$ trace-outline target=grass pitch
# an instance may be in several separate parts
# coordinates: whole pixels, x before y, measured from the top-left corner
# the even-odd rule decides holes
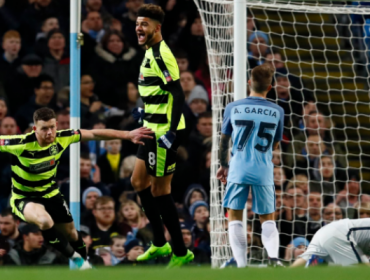
[[[15,280],[112,280],[168,280],[194,280],[198,279],[205,280],[232,280],[236,279],[255,280],[268,280],[273,279],[280,280],[341,280],[370,279],[370,267],[352,267],[348,268],[336,267],[316,267],[307,269],[301,268],[292,269],[286,268],[275,269],[271,268],[252,268],[238,269],[234,268],[220,269],[212,269],[208,267],[185,267],[178,269],[167,270],[165,267],[132,267],[103,267],[87,271],[72,271],[67,268],[55,267],[51,268],[47,267],[21,268],[17,267],[12,268],[4,267],[0,267],[0,279]]]

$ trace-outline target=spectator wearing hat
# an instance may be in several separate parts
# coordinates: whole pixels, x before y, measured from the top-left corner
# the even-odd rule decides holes
[[[300,255],[305,252],[309,244],[309,241],[303,237],[295,237],[287,247],[285,251],[285,255],[284,260],[288,261],[292,261],[294,260]]]
[[[142,241],[138,239],[134,238],[132,239],[128,239],[125,244],[124,247],[126,254],[126,258],[118,264],[123,265],[137,265],[138,263],[136,260],[138,256],[144,253],[144,246]],[[144,262],[139,262],[142,263]]]
[[[54,29],[48,32],[47,40],[48,52],[44,56],[44,72],[49,74],[53,78],[55,83],[54,87],[56,92],[60,90],[64,87],[69,85],[70,74],[70,59],[69,54],[66,50],[66,44],[64,35],[60,29]]]
[[[255,31],[248,37],[249,49],[248,58],[251,63],[251,66],[257,66],[263,64],[267,55],[269,46],[269,38],[267,34],[265,32],[261,31]]]
[[[198,85],[196,85],[192,90],[189,97],[187,101],[187,103],[189,106],[194,115],[198,118],[199,114],[203,113],[207,111],[207,107],[209,103],[209,101],[208,96],[206,91],[202,86]]]
[[[35,80],[34,96],[31,97],[28,102],[18,109],[15,115],[15,118],[19,127],[23,133],[27,128],[32,127],[33,123],[33,115],[35,111],[43,107],[48,107],[55,108],[52,103],[52,101],[54,94],[54,81],[52,77],[46,74],[42,74]]]
[[[194,248],[193,239],[191,229],[186,223],[182,222],[181,221],[180,225],[184,242],[186,248],[193,252],[194,254],[194,258],[193,262],[197,264],[211,263],[210,262],[210,258],[205,251],[202,250],[198,248]]]
[[[104,265],[104,261],[103,260],[100,256],[95,253],[95,249],[94,251],[91,246],[92,242],[92,239],[90,234],[90,230],[87,226],[83,225],[80,225],[80,232],[82,236],[82,238],[86,246],[87,254],[87,259],[91,265]]]
[[[192,235],[194,243],[194,247],[197,247],[201,238],[202,238],[204,234],[207,230],[207,224],[209,221],[209,205],[204,201],[195,201],[190,207],[189,210],[190,215],[194,221],[194,224],[191,231],[192,231]]]
[[[142,58],[135,49],[128,44],[122,33],[116,30],[112,30],[106,32],[101,41],[101,44],[98,44],[95,49],[96,54],[94,59],[92,59],[90,68],[92,72],[92,76],[96,81],[96,93],[102,101],[105,104],[123,109],[128,99],[127,84],[133,81],[136,83]]]
[[[10,114],[14,115],[20,107],[28,102],[28,101],[34,94],[35,83],[37,79],[36,78],[40,76],[43,68],[42,63],[42,59],[38,56],[34,54],[29,54],[24,57],[21,61],[21,66],[17,69],[17,73],[6,81],[4,85],[5,92],[8,100]]]
[[[189,213],[190,214],[189,210],[191,205],[197,201],[201,201],[208,202],[208,195],[202,185],[198,184],[190,184],[184,194],[184,201],[183,203],[184,211]]]
[[[100,197],[102,196],[102,194],[101,190],[93,186],[92,186],[90,187],[89,187],[83,192],[82,197],[82,202],[84,207],[81,211],[81,221],[83,224],[90,225],[94,222],[94,217],[92,213],[92,211],[94,208],[95,201]]]
[[[53,265],[63,265],[68,264],[68,260],[56,252],[50,250],[43,244],[44,240],[41,230],[35,225],[31,224],[27,224],[21,228],[21,233],[23,237],[23,241],[18,244],[15,248],[10,250],[8,254],[5,257],[4,261],[4,265],[28,266]]]

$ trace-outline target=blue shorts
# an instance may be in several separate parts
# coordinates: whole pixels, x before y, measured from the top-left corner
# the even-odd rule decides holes
[[[244,184],[228,183],[226,189],[223,203],[223,207],[228,208],[234,210],[243,210],[247,202],[250,188],[252,192],[252,211],[257,214],[263,215],[268,214],[275,212],[276,208],[275,193],[275,189],[274,185],[270,186],[248,185]]]

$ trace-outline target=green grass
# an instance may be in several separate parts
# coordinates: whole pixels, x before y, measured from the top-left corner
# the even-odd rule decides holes
[[[242,269],[230,268],[222,270],[218,269],[212,269],[208,267],[186,267],[179,269],[168,270],[163,267],[138,267],[104,267],[87,271],[71,271],[67,268],[48,268],[38,267],[32,268],[12,268],[0,267],[0,279],[19,280],[92,280],[162,280],[166,279],[177,280],[232,280],[236,279],[251,280],[268,280],[272,279],[283,280],[323,280],[327,279],[334,280],[342,280],[369,279],[370,271],[370,267],[352,267],[348,268],[334,267],[326,267],[305,269],[301,268],[292,269],[286,268],[277,269],[267,268],[250,268]]]

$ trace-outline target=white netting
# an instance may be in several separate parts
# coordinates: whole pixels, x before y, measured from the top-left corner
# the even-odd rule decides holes
[[[360,5],[343,4],[339,1],[267,1],[247,0],[248,18],[246,25],[247,38],[258,30],[266,33],[267,41],[248,42],[248,51],[254,50],[248,56],[250,65],[268,62],[275,65],[283,63],[289,76],[290,101],[285,101],[278,97],[283,84],[275,88],[275,95],[269,95],[275,102],[279,101],[286,108],[285,129],[286,140],[282,147],[282,165],[288,176],[282,194],[277,196],[277,204],[284,202],[277,220],[283,247],[295,237],[302,236],[309,239],[326,216],[322,216],[317,222],[310,222],[310,218],[326,214],[326,204],[332,200],[336,201],[335,195],[348,183],[353,168],[359,170],[360,184],[358,196],[353,195],[337,201],[343,209],[344,216],[353,217],[356,213],[356,201],[365,203],[367,198],[361,193],[369,189],[370,129],[368,49],[366,28],[370,29],[370,21],[366,23],[367,17],[370,13],[370,5],[364,2]],[[232,256],[227,237],[227,222],[222,204],[224,188],[214,176],[219,166],[218,151],[223,110],[226,104],[233,100],[233,1],[221,0],[195,0],[202,18],[206,39],[212,84],[213,140],[211,174],[211,242],[213,266],[218,266]],[[262,262],[266,260],[259,238],[260,230],[256,217],[249,211],[250,234],[249,255],[249,262]],[[320,194],[317,199],[323,201],[322,206],[314,195],[296,193],[286,190],[291,185],[304,188],[306,178],[298,173],[307,173],[309,190],[318,190]],[[306,142],[310,134],[314,134],[315,125],[321,126],[319,141],[314,137]],[[275,62],[271,62],[272,56],[267,57],[262,53],[264,49],[282,57],[282,61],[275,57]],[[303,117],[303,100],[314,100],[307,108]],[[320,114],[307,114],[313,110],[319,110],[327,117],[323,120]],[[320,155],[329,155],[326,159],[316,160],[315,151]],[[334,160],[334,174],[329,178],[330,164]],[[284,258],[284,247],[279,256]],[[275,81],[282,77],[275,76]],[[247,30],[253,27],[254,20],[254,30]],[[349,186],[355,190],[356,186]],[[301,163],[306,161],[307,166]]]

